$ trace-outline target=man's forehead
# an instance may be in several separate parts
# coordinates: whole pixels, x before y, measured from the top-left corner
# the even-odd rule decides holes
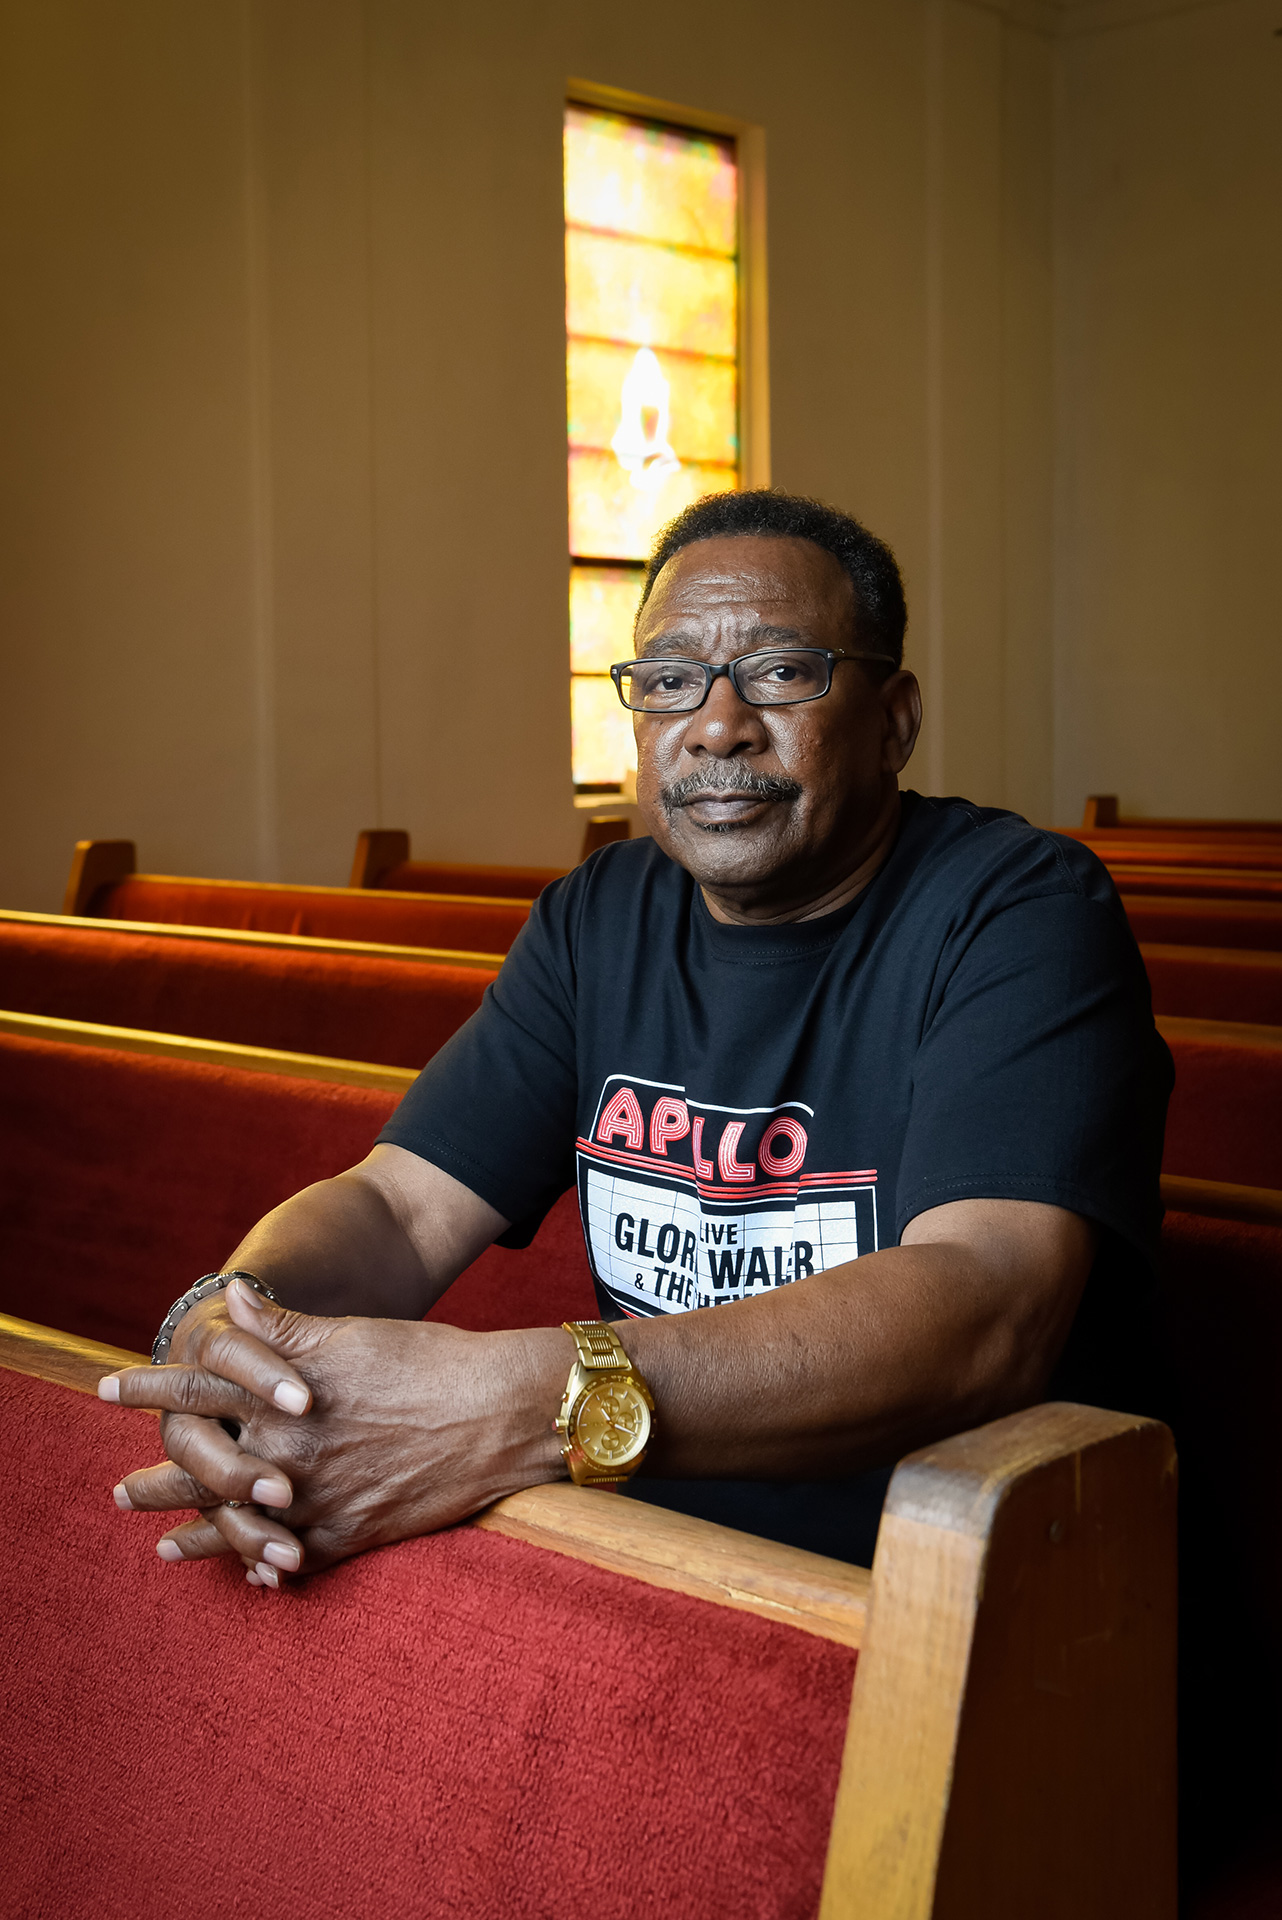
[[[649,637],[676,623],[769,627],[784,631],[850,621],[852,588],[845,571],[831,554],[807,540],[789,537],[736,536],[691,543],[662,568],[638,623],[638,638]]]

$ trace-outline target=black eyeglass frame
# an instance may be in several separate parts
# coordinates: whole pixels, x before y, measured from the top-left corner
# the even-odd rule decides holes
[[[621,703],[626,711],[665,716],[698,712],[706,702],[715,679],[729,677],[736,694],[746,704],[760,709],[805,704],[826,696],[831,689],[833,668],[840,659],[881,661],[896,667],[895,657],[875,652],[855,652],[807,646],[779,646],[771,648],[757,648],[728,662],[715,666],[683,656],[658,655],[611,664],[609,672]],[[822,658],[827,665],[827,679],[820,691],[794,699],[769,702],[752,700],[742,691],[737,670],[747,661],[776,654],[802,653]],[[661,708],[632,706],[624,696],[621,681],[622,674],[645,664],[656,665],[664,662],[699,669],[704,675],[704,692],[693,705]]]

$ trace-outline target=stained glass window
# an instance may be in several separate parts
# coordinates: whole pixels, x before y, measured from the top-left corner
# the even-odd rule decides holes
[[[610,663],[629,657],[643,562],[658,529],[680,509],[706,493],[739,486],[739,178],[734,141],[592,107],[569,105],[565,115],[566,284],[573,778],[579,792],[606,794],[624,789],[635,766],[631,723],[607,678]]]

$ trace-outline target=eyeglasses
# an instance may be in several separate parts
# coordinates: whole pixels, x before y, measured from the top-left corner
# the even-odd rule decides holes
[[[837,651],[804,647],[757,651],[717,666],[690,659],[660,656],[611,665],[610,672],[623,706],[631,711],[672,713],[696,711],[705,703],[715,679],[727,676],[741,700],[756,707],[771,707],[803,703],[823,697],[831,687],[833,665],[840,659],[882,660],[894,666],[893,657],[878,653]]]

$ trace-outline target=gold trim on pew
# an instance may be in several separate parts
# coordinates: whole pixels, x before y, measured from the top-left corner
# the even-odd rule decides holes
[[[185,1060],[200,1064],[272,1073],[334,1083],[404,1092],[418,1076],[414,1069],[181,1036],[152,1031],[0,1010],[0,1032],[22,1037]]]
[[[332,953],[360,958],[384,958],[497,972],[506,956],[478,952],[306,936],[170,922],[154,922],[0,909],[0,926],[10,923],[114,932],[154,937],[223,942],[238,946],[252,945],[306,953]],[[416,895],[396,896],[421,900],[436,896]]]

